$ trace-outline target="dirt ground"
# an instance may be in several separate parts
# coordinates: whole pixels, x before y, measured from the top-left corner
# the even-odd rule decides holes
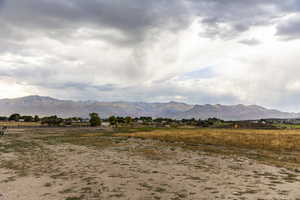
[[[0,200],[112,200],[116,199],[141,200],[163,200],[167,199],[174,200],[187,199],[191,200],[230,199],[277,200],[282,199],[300,200],[300,171],[277,167],[260,163],[242,156],[217,155],[202,151],[190,150],[159,141],[117,137],[110,135],[100,135],[95,137],[97,131],[86,133],[86,129],[71,136],[53,129],[49,131],[16,130],[10,131],[9,135],[0,138]]]

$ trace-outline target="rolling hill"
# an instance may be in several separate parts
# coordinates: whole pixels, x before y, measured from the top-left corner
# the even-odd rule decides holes
[[[0,115],[7,116],[13,113],[19,113],[23,115],[39,115],[41,116],[56,115],[63,117],[70,117],[74,116],[87,117],[90,112],[97,112],[101,117],[105,118],[112,115],[125,116],[131,116],[136,117],[141,116],[164,117],[180,119],[185,118],[199,118],[204,119],[210,117],[215,117],[227,120],[242,120],[268,118],[294,118],[299,116],[299,114],[293,113],[283,112],[276,110],[269,109],[255,105],[245,106],[247,105],[208,105],[191,105],[177,102],[161,103],[129,102],[109,102],[87,101],[76,101],[55,99],[50,97],[34,96],[29,96],[25,97],[12,99],[0,99]]]

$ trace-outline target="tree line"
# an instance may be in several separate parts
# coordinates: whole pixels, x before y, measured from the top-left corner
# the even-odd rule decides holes
[[[125,126],[129,126],[135,124],[140,124],[146,126],[156,125],[167,126],[173,126],[175,127],[181,125],[199,126],[204,127],[208,127],[212,126],[217,123],[222,123],[225,121],[215,118],[211,118],[203,120],[194,118],[188,119],[183,119],[177,120],[179,119],[163,118],[154,118],[145,116],[137,117],[125,116],[127,117],[115,116],[111,116],[107,118],[103,119],[100,117],[98,113],[89,113],[89,119],[84,119],[79,117],[61,118],[56,115],[43,117],[39,117],[38,115],[32,116],[22,115],[15,113],[7,117],[0,116],[0,121],[31,122],[39,122],[43,125],[54,126],[68,125],[73,126],[74,122],[79,123],[87,123],[88,125],[93,127],[100,126],[104,123],[108,124],[113,127]]]
[[[13,114],[8,117],[4,116],[0,116],[0,121],[13,121],[17,122],[21,121],[28,122],[39,122],[40,120],[39,116],[38,115],[32,116],[22,116],[19,114],[15,113]]]
[[[133,118],[129,116],[125,117],[115,116],[110,116],[109,118],[102,120],[97,113],[91,113],[90,116],[90,125],[93,126],[101,126],[102,122],[108,122],[111,126],[115,127],[127,125],[131,125],[134,123],[138,123],[144,125],[153,125],[157,124],[162,125],[173,125],[174,127],[180,125],[187,125],[194,126],[209,127],[213,126],[217,124],[221,124],[225,122],[226,121],[216,118],[209,118],[204,120],[192,118],[190,119],[180,119],[182,120],[167,118],[161,118],[143,117],[145,116]]]

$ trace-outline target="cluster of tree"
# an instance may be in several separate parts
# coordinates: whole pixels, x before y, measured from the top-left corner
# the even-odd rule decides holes
[[[64,124],[67,125],[73,125],[74,122],[81,122],[84,120],[82,118],[78,117],[70,117],[72,118],[68,118],[64,119]]]
[[[0,121],[13,121],[17,122],[21,121],[28,122],[36,122],[40,121],[40,120],[39,116],[35,115],[37,116],[21,116],[20,114],[16,113],[13,114],[8,117],[0,117]]]
[[[46,125],[50,126],[60,126],[64,121],[64,119],[60,118],[55,115],[53,116],[45,117],[41,119],[41,121],[42,125],[48,124]]]
[[[142,116],[138,118],[135,118],[135,121],[141,121],[146,124],[148,123],[152,123],[153,122],[153,118],[152,117],[148,117]]]
[[[55,126],[62,126],[62,125],[66,126],[70,126],[74,125],[74,122],[77,125],[76,123],[80,123],[79,124],[83,122],[83,119],[79,117],[63,118],[57,117],[59,116],[53,115],[55,116],[44,117],[41,119],[41,123],[42,125]],[[101,121],[99,117],[100,123],[97,122],[96,125],[90,119],[90,123],[92,126],[96,126],[101,125]],[[94,114],[96,114],[95,112]]]
[[[125,117],[114,116],[110,116],[107,120],[111,126],[116,127],[119,125],[131,125],[133,121],[133,118],[129,116]]]
[[[8,117],[2,116],[0,116],[0,121],[7,121],[8,119]]]
[[[2,116],[4,117],[0,117],[0,121],[10,121],[21,122],[19,121],[28,122],[41,122],[42,125],[57,126],[64,124],[62,125],[72,125],[73,121],[80,122],[82,121],[82,118],[77,117],[67,118],[65,119],[57,117],[56,115],[52,116],[44,117],[41,118],[37,115],[33,116],[25,115],[23,116],[17,113],[14,113],[8,117]]]
[[[198,122],[198,126],[203,127],[210,127],[215,125],[220,124],[224,122],[224,120],[221,120],[217,118],[209,118],[206,120],[199,120]]]
[[[96,126],[100,126],[102,122],[102,121],[98,114],[96,113],[90,113],[90,121],[89,121],[91,126],[95,127]]]
[[[118,127],[120,125],[131,125],[134,119],[133,118],[129,116],[125,117],[114,116],[110,116],[109,118],[104,120],[105,122],[109,122],[110,125],[114,127]],[[97,113],[90,113],[90,121],[89,121],[91,126],[100,126],[102,124],[102,120]]]
[[[203,127],[209,127],[214,126],[214,125],[223,123],[225,121],[215,118],[209,118],[205,120],[197,119],[193,118],[189,119],[182,119],[180,120],[168,118],[159,118],[145,117],[143,116],[138,118],[124,117],[120,117],[112,116],[105,120],[103,121],[108,121],[111,126],[116,127],[119,125],[130,125],[134,123],[136,123],[144,125],[155,126],[155,125],[160,126],[164,126],[168,125],[176,127],[182,125],[198,126]]]
[[[89,125],[94,127],[102,125],[102,122],[106,122],[110,124],[110,126],[114,127],[123,126],[130,126],[134,124],[140,124],[146,126],[172,126],[176,127],[182,125],[196,126],[203,127],[210,127],[221,123],[225,121],[215,118],[211,118],[204,120],[192,118],[190,119],[183,119],[179,120],[167,118],[154,118],[145,116],[133,118],[129,116],[125,117],[115,116],[111,116],[108,118],[102,120],[98,114],[99,113],[90,113]],[[42,125],[54,126],[69,125],[74,125],[74,121],[80,123],[84,121],[82,118],[76,117],[67,118],[63,119],[55,115],[41,118],[38,116],[22,116],[16,113],[8,117],[0,117],[0,121],[6,121],[6,120],[19,122],[17,121],[32,122],[41,122]]]
[[[171,123],[179,121],[177,120],[176,120],[168,118],[157,118],[153,120],[153,122],[160,123]]]

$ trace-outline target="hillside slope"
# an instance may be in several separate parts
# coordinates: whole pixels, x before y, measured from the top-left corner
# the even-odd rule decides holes
[[[62,117],[70,117],[74,116],[87,117],[89,113],[96,112],[100,114],[100,116],[104,118],[112,115],[137,117],[141,116],[164,117],[180,119],[185,118],[199,118],[204,119],[210,117],[215,117],[227,120],[243,120],[250,119],[273,118],[294,118],[299,116],[299,114],[283,112],[277,110],[273,110],[254,105],[249,106],[243,105],[234,105],[230,106],[220,105],[191,105],[183,103],[174,102],[164,103],[125,102],[109,102],[87,101],[76,101],[55,99],[50,97],[33,96],[11,99],[0,99],[0,115],[5,115],[7,116],[13,113],[19,113],[23,115],[39,115],[43,116],[50,115],[58,115]]]

